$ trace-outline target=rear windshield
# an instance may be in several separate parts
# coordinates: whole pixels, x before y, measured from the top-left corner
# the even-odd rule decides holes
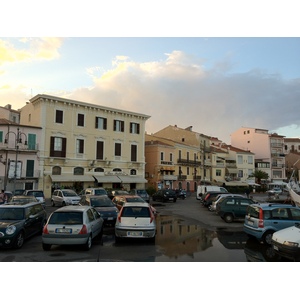
[[[49,224],[67,224],[71,225],[82,224],[83,222],[83,217],[82,212],[54,212],[51,217],[49,221]]]
[[[77,196],[76,192],[71,190],[69,191],[63,191],[63,195],[67,197],[70,196]]]
[[[27,195],[31,195],[37,197],[44,197],[44,195],[43,191],[31,191],[27,192]]]
[[[96,207],[110,207],[115,206],[112,201],[108,198],[100,199],[94,198],[89,199],[91,200],[91,206]]]
[[[144,203],[145,202],[142,198],[138,197],[134,197],[130,198],[126,198],[127,202],[137,202],[142,203],[140,202]]]
[[[94,194],[97,195],[107,195],[107,194],[106,190],[99,189],[95,189],[97,190],[94,190]]]
[[[1,206],[0,211],[0,220],[20,220],[24,219],[24,209],[20,208],[2,208]]]
[[[135,217],[146,218],[150,218],[150,211],[148,207],[123,207],[122,213],[122,217]]]
[[[259,216],[259,212],[260,208],[255,206],[248,206],[247,209],[247,215],[251,216],[249,217],[258,218]]]

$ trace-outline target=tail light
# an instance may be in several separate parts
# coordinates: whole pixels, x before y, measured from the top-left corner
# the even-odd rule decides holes
[[[79,233],[80,234],[87,234],[88,232],[86,225],[84,224],[81,229]]]
[[[264,222],[263,218],[264,218],[263,214],[263,210],[261,208],[259,211],[259,217],[258,226],[259,228],[263,228],[264,226]]]
[[[210,194],[207,194],[207,195],[204,200],[205,201],[209,198]]]
[[[123,206],[119,212],[118,217],[118,221],[120,224],[121,220],[121,215],[123,210]]]
[[[49,234],[49,232],[47,228],[47,225],[45,225],[43,229],[43,234]]]
[[[150,223],[152,223],[155,218],[154,214],[151,209],[149,209],[150,213]]]

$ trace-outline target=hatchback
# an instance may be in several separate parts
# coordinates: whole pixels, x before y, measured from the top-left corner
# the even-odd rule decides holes
[[[64,206],[67,205],[78,205],[81,198],[80,197],[74,190],[68,189],[58,189],[60,190],[55,190],[52,195],[51,202],[53,207],[56,205]]]
[[[9,201],[8,203],[11,204],[25,204],[33,202],[38,203],[39,201],[35,198],[37,197],[31,196],[13,196]]]
[[[26,204],[6,204],[0,206],[0,246],[7,248],[16,248],[18,249],[22,247],[25,240],[30,237],[38,233],[42,233],[43,227],[45,225],[47,218],[46,212],[43,207],[40,203],[33,202]]]
[[[175,190],[169,189],[162,189],[160,190],[159,190],[155,193],[152,196],[153,201],[160,201],[165,202],[169,201],[176,202],[177,198],[177,196]]]
[[[92,247],[92,240],[97,237],[101,238],[103,231],[103,220],[99,212],[97,212],[95,208],[87,206],[66,206],[56,210],[50,215],[46,224],[43,230],[42,239],[42,245],[44,250],[50,250],[52,245],[82,245],[86,251]]]
[[[153,240],[155,239],[156,231],[156,224],[154,215],[148,203],[125,203],[119,213],[118,216],[115,227],[115,235],[116,241],[120,241],[120,239],[127,238],[147,238]]]
[[[45,206],[45,198],[43,190],[25,190],[23,194],[23,195],[28,196],[33,196],[41,203]]]
[[[245,217],[244,224],[244,232],[249,235],[266,244],[271,244],[272,234],[277,231],[300,223],[300,208],[289,204],[282,204],[262,203],[260,204],[253,204],[248,207]]]
[[[107,195],[84,195],[86,196],[82,196],[79,205],[85,206],[84,205],[93,207],[100,213],[105,225],[115,225],[115,224],[117,217],[119,211],[111,200]]]
[[[217,214],[226,222],[229,223],[233,222],[233,220],[238,219],[244,219],[247,211],[247,207],[251,204],[252,204],[256,203],[251,199],[240,197],[227,197],[222,200],[218,202],[216,209]]]

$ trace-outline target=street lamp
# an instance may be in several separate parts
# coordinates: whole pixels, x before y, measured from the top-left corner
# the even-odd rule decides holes
[[[5,136],[5,140],[4,143],[7,144],[8,144],[9,133],[10,134],[14,134],[15,136],[15,147],[16,157],[15,162],[14,179],[14,187],[13,192],[15,195],[16,185],[17,172],[18,156],[19,145],[18,147],[19,142],[21,145],[22,143],[22,135],[24,135],[25,139],[24,145],[26,146],[27,144],[27,137],[25,133],[21,132],[20,131],[19,126],[17,129],[17,133],[16,133],[12,131],[8,131]]]

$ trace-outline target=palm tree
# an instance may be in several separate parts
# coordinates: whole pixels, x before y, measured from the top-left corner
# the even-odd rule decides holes
[[[268,179],[269,177],[269,175],[265,172],[261,170],[255,170],[255,171],[251,176],[251,177],[255,177],[257,179],[257,183],[260,184],[261,184],[261,180],[264,179]]]

